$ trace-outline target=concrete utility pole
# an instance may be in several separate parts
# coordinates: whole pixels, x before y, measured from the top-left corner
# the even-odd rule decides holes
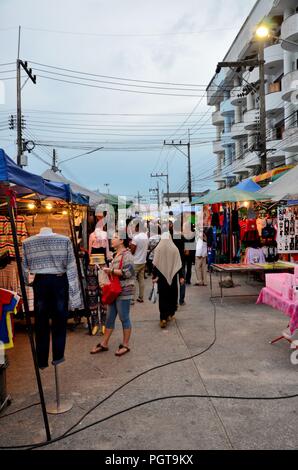
[[[191,203],[192,199],[192,193],[191,172],[191,165],[190,144],[190,133],[188,129],[188,142],[186,143],[182,143],[182,141],[177,142],[175,143],[172,139],[172,143],[166,143],[166,140],[164,140],[164,145],[167,146],[172,146],[179,150],[183,155],[187,157],[188,161],[188,193],[189,203]],[[187,147],[187,154],[182,151],[179,147]]]
[[[55,173],[59,171],[59,169],[57,165],[58,161],[56,151],[54,148],[53,150],[52,167],[53,168],[51,168],[54,173],[55,171]]]
[[[159,182],[157,182],[157,186],[158,187],[149,189],[149,192],[156,193],[156,197],[158,206],[158,212],[160,212],[160,193]]]
[[[22,154],[24,149],[22,135],[22,123],[21,100],[21,89],[22,91],[21,82],[21,67],[23,68],[30,79],[36,85],[36,75],[32,75],[32,68],[28,69],[28,65],[27,61],[24,62],[18,58],[16,63],[17,67],[17,149],[18,147],[17,156],[17,165],[21,167],[23,166]]]
[[[261,168],[261,173],[265,173],[267,170],[267,156],[266,133],[266,115],[265,92],[265,78],[264,63],[265,65],[264,56],[264,42],[259,40],[259,78],[260,82],[259,91],[260,118],[260,143],[259,147]]]
[[[246,86],[246,93],[249,93],[252,89],[257,92],[256,88],[258,88],[259,94],[260,118],[260,134],[258,150],[260,158],[261,173],[267,172],[267,162],[266,127],[266,116],[265,93],[265,75],[264,66],[265,62],[264,57],[264,41],[259,41],[259,56],[258,60],[256,59],[238,61],[230,62],[219,62],[216,69],[216,73],[220,72],[222,68],[230,68],[235,71],[239,73],[244,69],[248,68],[251,72],[255,67],[259,67],[259,79],[258,83],[253,84]]]
[[[170,207],[169,190],[169,181],[168,164],[167,166],[167,172],[165,175],[164,173],[158,174],[152,174],[151,172],[151,177],[154,178],[158,178],[165,177],[167,182],[167,203],[168,207]]]
[[[142,194],[141,196],[139,190],[138,193],[136,197],[138,201],[138,210],[140,213],[140,205],[141,201],[143,198]]]

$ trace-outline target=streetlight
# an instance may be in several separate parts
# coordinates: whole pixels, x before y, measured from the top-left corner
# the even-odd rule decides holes
[[[260,25],[259,25],[256,31],[256,37],[259,39],[265,39],[269,37],[270,30],[269,29],[266,25],[262,24]]]
[[[267,170],[267,158],[266,135],[266,120],[265,97],[265,75],[264,66],[265,62],[264,57],[264,48],[266,39],[269,37],[270,29],[264,24],[260,24],[256,30],[255,36],[259,43],[259,79],[260,83],[259,90],[260,116],[260,153],[261,173],[265,173]]]
[[[107,192],[109,195],[109,188],[110,184],[108,183],[106,183],[103,185],[107,187]]]

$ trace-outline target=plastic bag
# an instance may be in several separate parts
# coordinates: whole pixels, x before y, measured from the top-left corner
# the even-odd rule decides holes
[[[151,301],[154,305],[157,301],[158,297],[158,288],[157,283],[154,283],[151,291],[149,297],[149,301]]]
[[[104,287],[103,286],[110,283],[110,279],[108,275],[101,269],[99,269],[98,274],[98,282],[100,287]]]

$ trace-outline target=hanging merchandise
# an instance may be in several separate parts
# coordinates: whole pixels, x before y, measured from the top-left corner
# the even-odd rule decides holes
[[[298,206],[282,206],[278,208],[278,225],[277,238],[278,252],[287,254],[292,253],[298,253]]]

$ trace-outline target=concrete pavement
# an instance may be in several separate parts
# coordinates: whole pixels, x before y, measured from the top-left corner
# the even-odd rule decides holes
[[[223,304],[216,300],[216,342],[207,352],[199,356],[149,372],[127,385],[91,413],[79,426],[84,426],[136,404],[159,397],[175,395],[203,395],[259,397],[282,396],[298,393],[297,366],[291,365],[289,345],[285,340],[270,346],[269,341],[287,327],[287,317],[269,307],[254,304],[261,285],[253,281],[248,285],[245,277],[239,277],[236,282],[241,286],[224,290],[228,293],[251,293],[256,297],[226,298]],[[117,416],[80,433],[45,447],[49,449],[154,449],[158,450],[219,449],[293,449],[298,447],[296,411],[298,407],[298,398],[270,401],[203,398],[175,398],[148,404]],[[62,415],[49,415],[52,436],[57,437],[79,420],[85,412],[120,386],[142,372],[159,365],[198,354],[210,345],[214,338],[214,307],[209,298],[209,288],[188,286],[185,306],[179,308],[175,318],[164,331],[160,329],[158,307],[147,302],[132,307],[133,332],[131,342],[131,352],[120,358],[113,355],[122,339],[119,321],[110,343],[110,351],[92,356],[88,351],[100,340],[100,336],[89,338],[84,327],[80,325],[74,332],[68,331],[66,362],[60,366],[61,388],[64,396],[75,401],[72,410]],[[8,413],[38,401],[38,397],[28,338],[20,331],[16,337],[14,349],[9,352],[10,365],[7,371],[7,387],[14,403],[4,412]],[[0,446],[39,442],[45,439],[40,407],[36,406],[0,421]],[[50,367],[41,373],[47,402],[54,398],[54,370]],[[152,282],[146,280],[146,299]],[[214,276],[214,282],[218,287],[218,279]]]

